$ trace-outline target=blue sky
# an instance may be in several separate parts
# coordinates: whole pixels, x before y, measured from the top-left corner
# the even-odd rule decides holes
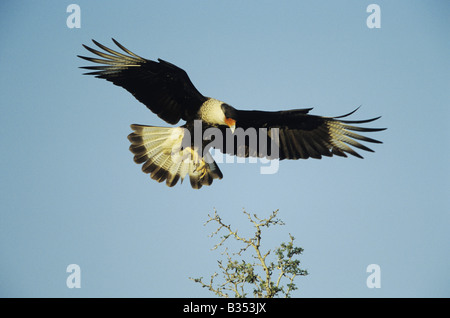
[[[221,254],[210,250],[218,240],[207,237],[216,228],[202,225],[215,208],[224,220],[243,232],[251,230],[242,209],[264,218],[277,208],[285,226],[270,228],[263,240],[263,248],[273,248],[293,235],[297,244],[305,249],[300,261],[310,274],[297,280],[298,288],[293,297],[450,297],[450,243],[449,160],[450,44],[449,1],[85,1],[74,2],[81,7],[81,29],[69,29],[66,24],[68,1],[2,1],[0,8],[0,82],[2,113],[0,120],[1,155],[0,272],[0,297],[208,297],[213,295],[187,278],[213,275]],[[278,174],[262,175],[257,164],[220,164],[225,178],[197,191],[190,188],[189,182],[169,188],[148,178],[133,161],[127,138],[132,123],[167,126],[126,91],[107,82],[83,75],[78,67],[87,64],[75,56],[88,54],[80,45],[93,39],[112,47],[111,36],[142,57],[169,61],[185,69],[202,94],[220,99],[237,108],[270,110],[314,107],[312,114],[331,116],[341,115],[363,105],[352,119],[383,117],[370,127],[388,127],[386,131],[370,135],[385,142],[372,148],[377,152],[364,154],[365,159],[339,158],[280,162]],[[81,269],[81,289],[66,287],[66,266],[77,263]],[[381,29],[368,29],[366,7],[373,2],[381,7]],[[366,267],[377,263],[381,270],[381,288],[371,289],[366,286]]]

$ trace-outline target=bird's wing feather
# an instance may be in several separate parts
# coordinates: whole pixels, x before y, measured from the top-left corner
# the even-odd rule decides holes
[[[105,79],[119,86],[123,87],[162,119],[171,124],[175,124],[181,119],[187,120],[196,114],[197,110],[206,99],[195,87],[190,80],[186,72],[180,68],[159,58],[158,62],[146,59],[139,56],[130,51],[113,39],[114,43],[125,53],[118,52],[107,47],[93,40],[93,43],[106,52],[102,52],[84,45],[87,50],[102,58],[97,58],[82,56],[78,57],[102,65],[80,67],[92,71],[84,74],[91,75]]]
[[[345,157],[349,154],[361,158],[363,157],[352,148],[353,147],[366,151],[372,152],[374,151],[359,142],[380,143],[382,142],[353,132],[374,132],[384,130],[384,128],[368,128],[355,125],[369,123],[376,120],[380,117],[364,120],[343,120],[356,111],[337,117],[324,117],[307,114],[311,109],[294,110],[271,112],[259,111],[236,111],[236,130],[234,135],[227,133],[223,146],[220,150],[225,153],[242,157],[254,156],[275,159],[300,159],[315,158],[319,159],[323,156],[331,156],[335,155]],[[257,129],[258,143],[251,143],[248,138],[239,138],[236,134],[248,132],[248,129]],[[265,128],[264,135],[260,128]],[[229,138],[234,138],[232,143]]]

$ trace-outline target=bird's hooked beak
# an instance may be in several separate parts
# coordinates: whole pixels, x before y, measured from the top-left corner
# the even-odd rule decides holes
[[[236,126],[236,121],[234,119],[230,118],[225,117],[227,118],[225,118],[225,123],[227,124],[230,129],[232,133],[234,133]]]

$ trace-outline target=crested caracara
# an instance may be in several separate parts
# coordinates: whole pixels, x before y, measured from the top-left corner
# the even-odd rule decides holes
[[[216,178],[221,179],[223,175],[209,151],[210,147],[218,149],[224,153],[241,157],[264,157],[270,159],[301,159],[337,156],[347,157],[347,153],[357,157],[362,158],[351,146],[367,151],[374,151],[359,142],[382,143],[377,140],[363,136],[354,132],[377,132],[385,128],[367,128],[354,125],[372,122],[380,117],[364,120],[343,120],[357,110],[338,117],[325,117],[308,114],[311,108],[277,111],[259,111],[239,110],[219,100],[202,95],[195,87],[184,70],[164,60],[153,61],[138,56],[113,39],[114,42],[122,52],[111,49],[93,40],[94,44],[105,52],[83,45],[87,50],[102,58],[80,56],[78,57],[101,65],[81,67],[91,71],[86,74],[105,79],[124,88],[153,112],[170,124],[176,124],[182,119],[186,123],[179,127],[161,127],[131,124],[133,131],[128,137],[131,143],[130,149],[134,156],[134,161],[142,166],[142,170],[158,182],[165,181],[170,188],[188,175],[193,188],[199,189],[204,185],[210,185]],[[235,143],[237,132],[244,133],[244,137]],[[201,134],[199,143],[196,138],[195,134]],[[253,129],[253,134],[247,132]]]

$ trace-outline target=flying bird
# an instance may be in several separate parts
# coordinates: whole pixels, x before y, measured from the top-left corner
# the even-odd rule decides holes
[[[155,61],[140,57],[113,39],[120,51],[113,50],[93,40],[94,44],[103,51],[83,45],[90,52],[100,57],[77,56],[81,58],[100,65],[80,67],[91,71],[84,74],[104,79],[124,88],[154,113],[169,124],[175,125],[181,120],[186,122],[178,127],[161,127],[131,124],[133,132],[127,137],[131,143],[130,150],[134,155],[134,161],[142,166],[143,172],[150,174],[151,178],[159,182],[165,182],[170,188],[188,175],[193,188],[198,189],[205,185],[211,185],[214,179],[222,179],[222,173],[208,149],[215,148],[226,154],[242,157],[264,157],[270,159],[300,159],[330,157],[334,155],[344,157],[348,154],[362,158],[351,146],[370,152],[374,151],[359,142],[382,143],[354,132],[377,132],[386,128],[367,128],[356,125],[376,121],[379,117],[363,120],[344,120],[360,107],[349,113],[336,117],[326,117],[308,114],[312,108],[274,111],[239,110],[217,99],[205,96],[198,91],[184,70],[169,62],[159,59]],[[204,134],[199,142],[195,142],[195,133]],[[245,134],[236,142],[238,132]],[[213,133],[207,134],[211,129]],[[248,132],[253,129],[253,134]]]

